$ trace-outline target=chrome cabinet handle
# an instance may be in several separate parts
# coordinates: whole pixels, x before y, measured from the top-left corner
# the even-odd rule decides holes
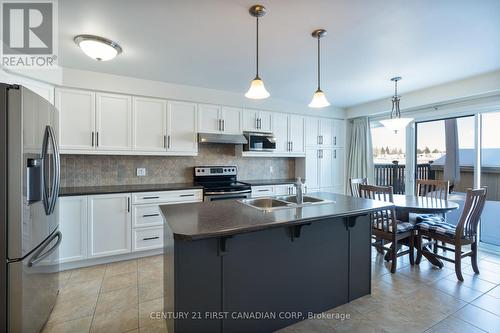
[[[192,194],[183,194],[179,195],[179,197],[193,197],[196,195]]]
[[[157,199],[160,197],[158,196],[149,196],[141,198],[144,200],[151,199]]]
[[[218,130],[221,131],[222,131],[222,128],[221,119],[218,119]]]
[[[131,198],[127,197],[127,212],[130,212],[130,199]]]
[[[334,136],[334,145],[337,145],[337,138],[338,137]]]
[[[319,134],[317,138],[317,143],[320,144],[321,144],[320,138]]]
[[[165,134],[163,137],[163,148],[167,148],[166,147],[167,136]]]
[[[91,134],[91,146],[94,147],[94,131],[92,131]]]
[[[226,120],[222,119],[222,130],[225,131],[225,121]]]
[[[338,158],[337,157],[337,153],[336,155],[337,150],[334,150],[334,159]]]
[[[171,138],[169,134],[167,137],[167,148],[170,149],[171,147]]]
[[[96,135],[96,147],[99,147],[99,132],[97,132]]]

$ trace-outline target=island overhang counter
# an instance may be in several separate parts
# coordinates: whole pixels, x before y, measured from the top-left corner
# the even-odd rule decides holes
[[[329,193],[313,193],[312,196],[331,201],[326,203],[263,211],[234,200],[215,201],[199,203],[160,206],[165,221],[164,282],[165,317],[169,332],[271,332],[348,302],[371,292],[371,227],[368,214],[381,209],[391,208],[393,204]]]

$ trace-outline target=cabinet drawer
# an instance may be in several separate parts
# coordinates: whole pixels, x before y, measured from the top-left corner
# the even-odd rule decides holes
[[[132,212],[133,216],[132,225],[133,228],[139,227],[143,227],[158,226],[163,225],[163,219],[158,204],[148,205],[133,205]]]
[[[151,192],[133,193],[132,198],[133,204],[163,203],[162,204],[168,203],[197,202],[202,201],[202,189],[192,189],[190,190],[179,190],[171,191],[155,192]]]
[[[158,227],[138,228],[132,231],[132,251],[138,251],[155,249],[163,247],[163,226]]]
[[[270,185],[271,186],[252,186],[251,191],[252,189],[252,197],[258,197],[273,196],[274,194],[274,186]]]

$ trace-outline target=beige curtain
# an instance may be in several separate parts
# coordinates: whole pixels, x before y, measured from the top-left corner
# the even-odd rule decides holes
[[[372,141],[369,118],[367,117],[363,117],[352,120],[349,147],[347,169],[347,175],[348,179],[353,178],[368,178],[368,183],[373,184],[374,171],[372,147]]]

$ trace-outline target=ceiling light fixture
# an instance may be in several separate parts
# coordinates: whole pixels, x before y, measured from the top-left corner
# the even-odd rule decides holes
[[[326,98],[326,96],[320,88],[320,39],[326,36],[327,32],[325,29],[318,29],[312,32],[312,37],[317,39],[317,78],[318,84],[317,89],[313,95],[311,102],[309,103],[309,107],[314,108],[321,108],[326,107],[331,105]]]
[[[245,97],[252,99],[264,99],[270,96],[269,92],[265,89],[264,83],[259,76],[259,18],[264,16],[268,13],[265,7],[261,5],[253,5],[249,10],[250,15],[256,18],[256,76],[251,82],[250,89],[246,92]]]
[[[393,130],[396,134],[400,130],[404,129],[414,118],[401,118],[400,103],[400,95],[398,95],[397,87],[398,83],[402,78],[400,77],[392,77],[391,81],[395,82],[395,92],[392,98],[392,106],[391,115],[390,119],[383,120],[379,121],[387,128]]]
[[[122,48],[115,42],[106,38],[101,37],[93,35],[77,35],[74,39],[74,41],[82,50],[86,55],[98,61],[105,61],[110,60],[114,58],[122,52]]]

